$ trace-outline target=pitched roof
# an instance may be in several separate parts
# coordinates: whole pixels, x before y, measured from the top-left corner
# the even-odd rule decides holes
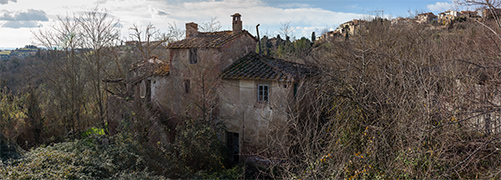
[[[279,59],[264,55],[261,55],[254,52],[251,52],[246,55],[235,62],[227,68],[223,70],[220,76],[223,79],[241,79],[264,80],[287,81],[294,81],[298,79],[313,75],[315,70],[313,67],[302,64],[287,61]]]
[[[130,71],[137,71],[145,73],[147,76],[156,75],[168,75],[170,71],[170,67],[168,63],[162,61],[156,57],[150,57],[150,59],[140,61],[131,65]]]
[[[417,15],[419,16],[425,16],[436,17],[436,15],[431,12],[426,12],[428,13],[423,13]]]
[[[198,48],[202,47],[207,48],[216,48],[220,47],[225,44],[225,43],[230,41],[239,37],[247,34],[253,38],[257,41],[258,40],[247,31],[244,30],[238,33],[234,33],[231,31],[208,32],[198,32],[196,36],[194,37],[187,38],[182,40],[170,43],[170,44],[166,47],[170,49],[189,48]]]

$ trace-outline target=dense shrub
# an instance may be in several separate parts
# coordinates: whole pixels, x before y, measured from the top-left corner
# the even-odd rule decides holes
[[[0,167],[0,179],[107,179],[160,179],[161,177],[154,176],[148,172],[145,160],[141,157],[140,153],[141,147],[129,137],[122,135],[117,135],[109,144],[105,143],[95,136],[80,140],[76,140],[68,142],[58,143],[50,146],[33,149],[25,154],[22,159],[7,161],[6,166]]]
[[[222,124],[203,121],[189,120],[177,128],[178,135],[173,143],[167,144],[153,144],[140,141],[138,137],[125,133],[116,135],[110,138],[102,135],[102,129],[92,128],[82,133],[82,139],[59,143],[44,147],[33,149],[27,152],[18,159],[12,159],[6,162],[4,166],[0,167],[0,179],[164,179],[159,174],[172,178],[219,179],[236,179],[243,178],[244,166],[238,166],[231,168],[224,158],[226,153],[223,143],[220,138],[223,128]]]
[[[473,23],[463,22],[453,30],[435,29],[423,24],[393,24],[389,22],[369,21],[362,24],[348,41],[330,40],[317,43],[308,60],[320,67],[320,77],[307,82],[298,89],[297,104],[293,105],[287,125],[289,131],[285,138],[269,136],[276,146],[267,158],[277,162],[265,171],[273,178],[292,179],[420,179],[468,178],[498,179],[501,174],[498,148],[501,144],[499,126],[500,99],[499,74],[501,68],[499,60],[498,36],[493,36],[491,29]]]
[[[210,172],[200,171],[195,174],[194,179],[243,179],[244,177],[244,170],[247,168],[244,166],[238,165],[240,166],[236,166],[230,169],[226,169],[216,172]]]
[[[9,141],[0,134],[0,165],[2,165],[2,161],[3,162],[10,159],[15,159],[20,158],[23,152],[23,150],[16,144]]]
[[[221,133],[223,128],[222,124],[206,121],[188,120],[185,123],[177,128],[177,135],[174,143],[167,145],[164,150],[166,156],[169,161],[170,165],[167,167],[169,170],[168,176],[175,178],[189,178],[198,173],[207,174],[211,174],[223,171],[227,166],[224,159],[226,152],[224,147],[225,147],[221,139]]]

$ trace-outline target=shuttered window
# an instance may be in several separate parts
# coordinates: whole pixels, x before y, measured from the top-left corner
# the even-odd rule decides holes
[[[257,97],[258,102],[268,102],[269,100],[269,86],[264,84],[258,84]]]

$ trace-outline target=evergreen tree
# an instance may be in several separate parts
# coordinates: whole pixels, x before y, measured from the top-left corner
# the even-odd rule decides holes
[[[276,45],[274,45],[278,48],[281,44],[282,46],[283,38],[282,40],[280,36],[278,33],[277,38]]]
[[[311,40],[312,44],[314,44],[316,40],[316,36],[314,31],[313,31],[311,36]]]

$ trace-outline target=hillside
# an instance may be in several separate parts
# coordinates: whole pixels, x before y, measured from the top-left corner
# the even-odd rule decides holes
[[[44,50],[31,46],[10,51],[9,60],[0,60],[0,115],[1,149],[0,179],[272,179],[501,179],[500,162],[501,133],[500,48],[501,27],[492,19],[479,22],[471,20],[452,21],[446,26],[426,17],[421,19],[425,23],[397,23],[381,18],[348,22],[336,31],[317,38],[265,37],[258,39],[242,28],[239,12],[232,15],[234,25],[230,31],[199,32],[197,23],[187,23],[186,37],[166,46],[167,40],[141,42],[141,37],[162,37],[158,34],[140,34],[148,31],[136,30],[137,40],[124,45],[108,43],[119,41],[113,19],[102,17],[104,13],[89,13],[92,18],[104,20],[108,26],[94,26],[106,34],[106,42],[94,43],[92,48],[82,45],[93,40],[93,31],[82,31],[82,42],[68,42],[67,48]],[[94,21],[82,21],[76,27],[90,27]],[[61,21],[62,26],[73,21]]]

